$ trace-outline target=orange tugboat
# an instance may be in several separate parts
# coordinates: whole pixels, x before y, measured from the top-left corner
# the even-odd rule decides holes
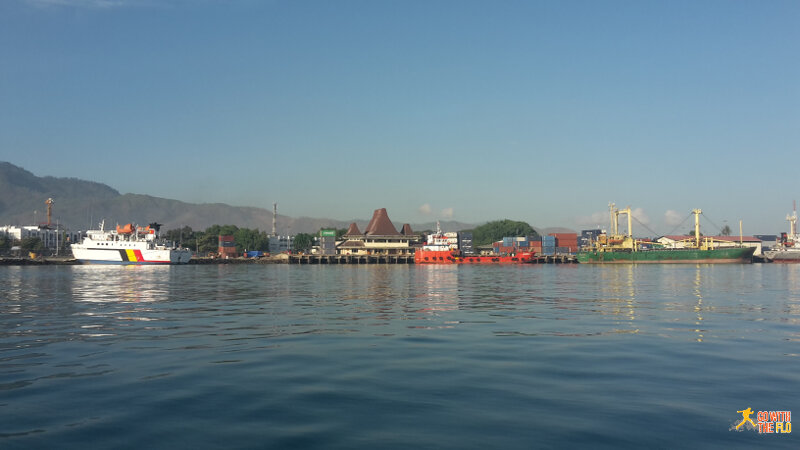
[[[450,244],[449,239],[441,230],[437,221],[437,232],[428,236],[426,244],[415,252],[415,264],[514,264],[531,263],[534,256],[534,252],[521,252],[516,254],[504,255],[480,255],[463,254],[459,248]]]

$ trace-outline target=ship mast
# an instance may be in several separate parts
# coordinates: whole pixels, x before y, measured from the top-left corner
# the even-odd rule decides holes
[[[629,206],[624,210],[619,212],[627,215],[628,226],[627,229],[628,237],[632,239],[633,238],[632,233],[632,218],[630,206]]]
[[[609,203],[610,219],[610,230],[608,230],[614,234],[611,235],[615,235],[618,234],[617,231],[617,226],[614,224],[616,223],[615,218],[615,207],[616,207],[615,203],[611,202]]]
[[[790,228],[789,235],[794,242],[797,231],[796,228],[797,221],[796,200],[793,203],[793,210],[794,210],[792,215],[787,215],[786,220],[789,221]]]
[[[614,232],[610,236],[613,241],[617,241],[616,244],[621,244],[623,247],[632,249],[632,251],[637,251],[634,239],[632,233],[632,215],[630,206],[627,207],[621,210],[616,208],[614,203],[609,203],[610,212],[611,228]],[[624,235],[620,233],[619,220],[619,215],[626,214],[627,216],[627,229]]]
[[[695,236],[696,246],[700,248],[700,235],[699,228],[700,230],[699,217],[701,213],[702,215],[702,210],[700,209],[695,209],[691,212],[695,215]]]

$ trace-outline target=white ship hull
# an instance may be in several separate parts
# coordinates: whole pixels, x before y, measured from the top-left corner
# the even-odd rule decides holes
[[[145,228],[128,224],[123,227],[117,226],[115,230],[105,230],[102,222],[99,230],[90,230],[82,242],[72,244],[71,248],[75,258],[83,263],[98,264],[140,265],[153,264],[187,264],[191,258],[191,250],[184,248],[180,248],[164,240],[158,238],[157,233],[160,224],[155,223]]]
[[[134,265],[157,264],[187,264],[191,258],[191,252],[188,250],[172,249],[153,249],[149,250],[127,249],[100,249],[80,248],[73,244],[72,249],[74,257],[81,262],[91,264],[111,264]]]

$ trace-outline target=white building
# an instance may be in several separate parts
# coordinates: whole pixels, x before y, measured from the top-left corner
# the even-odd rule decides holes
[[[293,247],[294,236],[285,235],[283,236],[278,235],[276,236],[270,236],[269,241],[269,250],[270,254],[275,255],[280,253],[287,252],[291,251]]]
[[[72,233],[62,229],[60,230],[36,226],[24,226],[20,227],[7,225],[0,228],[0,234],[10,238],[14,241],[20,242],[26,239],[35,237],[40,239],[46,249],[55,250],[58,246],[63,247],[71,243],[80,241],[81,237],[81,233]]]

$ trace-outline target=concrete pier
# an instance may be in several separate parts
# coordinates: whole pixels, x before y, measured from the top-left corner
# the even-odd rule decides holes
[[[351,264],[414,264],[414,255],[409,255],[400,256],[396,255],[315,255],[289,255],[289,264],[316,264],[320,265]]]
[[[391,255],[289,255],[288,264],[307,264],[326,265],[349,264],[414,264],[414,255],[401,256]],[[573,264],[578,262],[574,255],[542,255],[533,257],[531,264]]]

